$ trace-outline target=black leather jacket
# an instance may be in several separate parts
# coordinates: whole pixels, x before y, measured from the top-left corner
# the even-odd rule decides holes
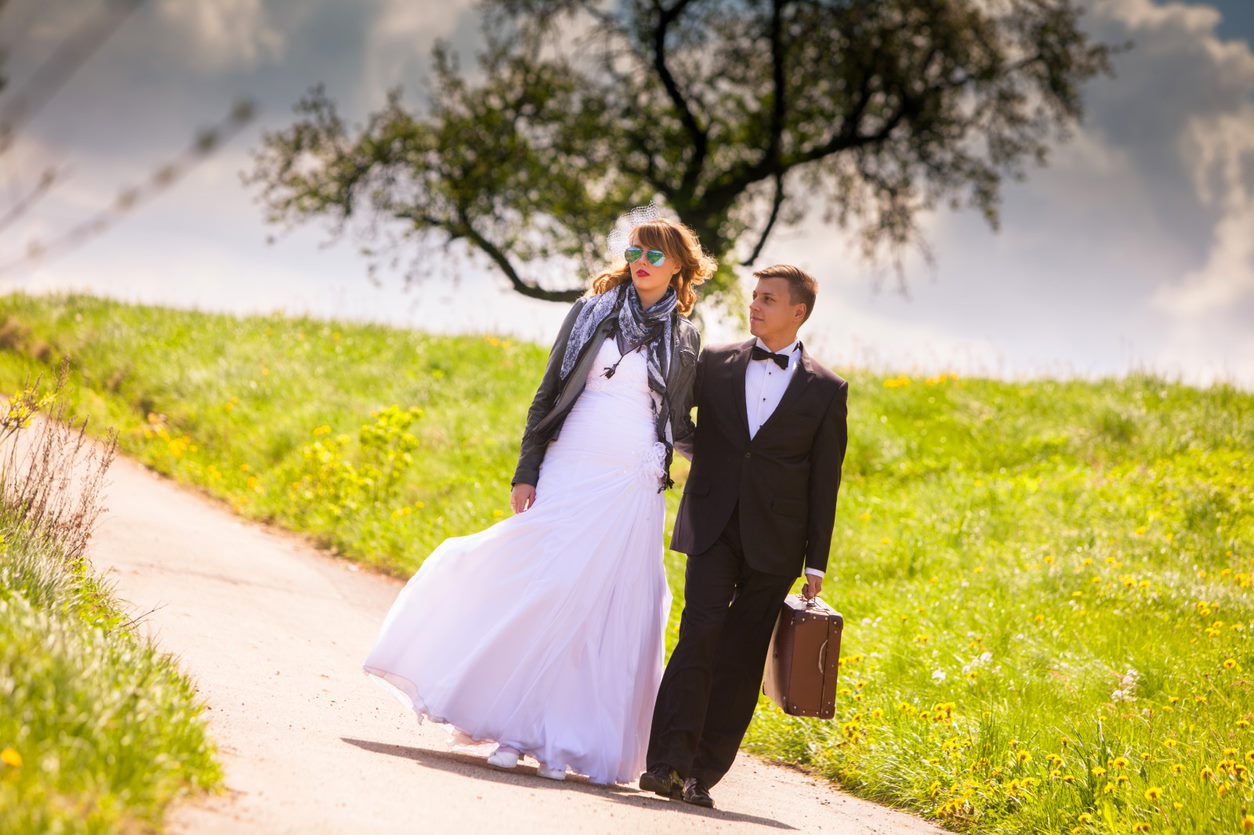
[[[594,333],[563,384],[560,379],[560,371],[568,340],[575,321],[587,298],[581,298],[575,302],[563,323],[551,351],[544,375],[529,410],[518,462],[511,484],[537,485],[539,478],[539,471],[548,443],[557,438],[566,416],[583,390],[589,370],[612,326],[612,320],[607,318]],[[674,341],[671,366],[667,376],[667,395],[671,403],[670,422],[672,442],[675,450],[690,459],[695,428],[690,415],[693,404],[693,388],[697,358],[700,348],[700,336],[696,326],[676,313],[677,326],[671,328]]]

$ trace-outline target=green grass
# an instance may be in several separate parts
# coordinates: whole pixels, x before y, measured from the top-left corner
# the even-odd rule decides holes
[[[791,719],[763,700],[745,747],[834,779],[858,794],[917,811],[953,829],[986,832],[1129,832],[1146,823],[1153,832],[1233,832],[1254,814],[1254,620],[1250,459],[1254,446],[1254,396],[1228,387],[1197,390],[1145,376],[1102,382],[885,378],[835,366],[851,380],[850,444],[825,595],[846,617],[838,719],[830,722]],[[360,561],[406,577],[441,539],[481,529],[503,515],[525,412],[547,349],[489,337],[440,338],[392,329],[273,317],[243,319],[123,305],[91,298],[0,298],[0,383],[11,388],[28,372],[71,357],[76,411],[119,430],[122,450],[181,482],[197,485],[246,516],[276,522]],[[677,611],[682,602],[682,555],[667,554]],[[673,521],[678,490],[667,499]]]
[[[137,636],[105,587],[81,560],[71,562],[49,538],[32,535],[10,510],[0,510],[0,832],[19,833],[149,831],[160,828],[163,811],[176,796],[216,787],[223,779],[204,731],[200,705],[190,682],[179,673],[174,661]]]

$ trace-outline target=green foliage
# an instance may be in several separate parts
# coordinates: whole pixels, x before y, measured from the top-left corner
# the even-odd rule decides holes
[[[178,795],[219,785],[222,776],[206,737],[194,688],[179,672],[175,662],[139,636],[115,603],[110,589],[93,575],[80,552],[92,519],[90,492],[79,513],[66,515],[63,477],[78,463],[87,472],[109,459],[91,458],[86,462],[64,443],[67,435],[47,421],[30,430],[32,416],[50,406],[53,396],[28,387],[12,398],[7,415],[0,420],[0,434],[12,443],[24,431],[37,433],[36,440],[19,439],[37,450],[49,450],[54,469],[9,468],[8,456],[1,478],[6,503],[0,506],[0,831],[18,833],[131,831],[159,827],[164,808]]]
[[[850,442],[825,595],[846,617],[837,721],[793,720],[763,700],[745,746],[766,756],[800,764],[868,797],[913,809],[952,828],[992,832],[1125,832],[1152,820],[1154,832],[1238,832],[1254,804],[1253,643],[1251,483],[1246,472],[1254,444],[1254,396],[1226,386],[1197,390],[1146,376],[1095,382],[888,378],[837,368],[851,380]],[[78,410],[118,427],[123,450],[228,502],[239,512],[309,533],[347,555],[407,577],[439,540],[483,528],[504,515],[525,410],[543,369],[545,350],[490,337],[437,338],[394,330],[271,317],[240,319],[135,307],[79,297],[40,299],[10,296],[0,303],[0,334],[11,333],[0,359],[0,384],[69,355],[74,360]],[[344,483],[348,472],[384,471],[383,446],[397,453],[390,491],[336,517],[317,499],[296,499],[293,484]],[[666,639],[673,644],[682,600],[683,556],[667,552],[667,569],[677,601]],[[320,443],[332,462],[324,479],[306,455]],[[673,520],[677,490],[667,498]]]

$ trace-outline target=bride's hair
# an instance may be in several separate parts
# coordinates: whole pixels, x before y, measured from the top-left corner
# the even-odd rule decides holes
[[[678,313],[686,317],[690,315],[697,299],[695,288],[713,275],[717,267],[716,260],[704,252],[694,232],[684,224],[664,218],[643,223],[633,229],[639,244],[646,249],[661,249],[668,259],[677,259],[681,265],[681,270],[672,277],[670,285],[676,289]],[[623,258],[622,253],[614,253],[615,263],[595,277],[592,283],[592,294],[599,295],[631,280],[631,268]]]

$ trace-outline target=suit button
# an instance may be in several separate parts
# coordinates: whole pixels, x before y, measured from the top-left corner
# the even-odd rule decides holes
[[[747,451],[746,450],[744,457],[747,459],[751,457],[751,452]]]

